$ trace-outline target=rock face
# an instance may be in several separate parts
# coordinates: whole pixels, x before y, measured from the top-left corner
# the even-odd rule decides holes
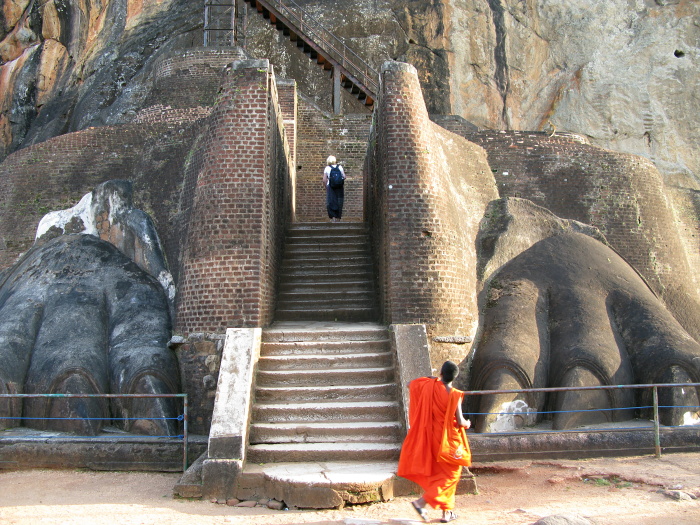
[[[596,145],[649,157],[689,203],[696,206],[700,163],[700,132],[695,124],[699,63],[698,48],[700,5],[693,0],[614,0],[584,6],[561,0],[522,1],[518,0],[348,0],[298,2],[377,70],[386,58],[404,61],[417,66],[429,113],[458,114],[483,128],[541,130],[548,126],[589,136]],[[64,1],[4,0],[0,23],[0,93],[0,155],[62,133],[99,125],[128,121],[147,97],[145,80],[155,57],[165,51],[202,43],[203,4],[186,0],[99,0]],[[270,59],[278,76],[296,78],[301,92],[312,96],[317,103],[330,108],[330,78],[246,4],[240,7],[243,44],[253,57]],[[344,99],[345,111],[364,111],[352,96]]]
[[[454,0],[447,16],[452,111],[482,127],[502,129],[542,130],[551,122],[557,130],[585,134],[597,145],[650,158],[673,185],[697,192],[700,173],[699,134],[695,116],[698,110],[697,90],[698,48],[700,5],[692,0],[616,0],[586,5],[558,0],[527,2],[512,0],[490,0],[482,2]]]
[[[40,2],[33,0],[8,1],[3,2],[4,38],[0,44],[0,56],[2,60],[0,114],[1,151],[6,154],[19,148],[61,134],[125,119],[124,115],[140,104],[147,94],[140,79],[150,71],[149,66],[162,48],[181,45],[188,46],[187,34],[201,24],[201,5],[185,0],[145,0],[140,2],[85,0],[74,2],[59,0]]]

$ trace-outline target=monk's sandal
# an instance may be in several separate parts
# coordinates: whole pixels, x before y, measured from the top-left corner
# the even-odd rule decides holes
[[[447,523],[453,521],[457,519],[457,515],[452,511],[445,511],[443,514],[443,518],[439,521],[442,523]]]

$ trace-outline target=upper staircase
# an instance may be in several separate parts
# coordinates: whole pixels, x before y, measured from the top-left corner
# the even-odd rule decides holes
[[[300,48],[308,57],[326,70],[335,72],[340,76],[339,80],[341,85],[370,108],[374,106],[379,88],[379,74],[336,36],[325,28],[293,0],[243,0],[253,7],[266,19]]]
[[[293,0],[242,0],[250,5],[284,35],[297,45],[308,57],[334,76],[334,80],[371,109],[374,105],[379,88],[379,74],[340,39],[321,25],[318,21]],[[237,0],[205,0],[204,23],[204,45],[234,46],[238,44],[236,20],[238,16]]]
[[[284,256],[281,271],[275,320],[280,321],[370,321],[377,322],[378,310],[374,289],[369,234],[364,223],[342,222],[338,223],[296,223],[287,231]]]

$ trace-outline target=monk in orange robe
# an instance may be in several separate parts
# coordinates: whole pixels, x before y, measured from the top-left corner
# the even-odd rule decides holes
[[[444,461],[437,461],[442,443],[446,424],[456,427],[470,428],[470,421],[463,417],[461,409],[462,392],[452,387],[452,382],[457,375],[459,370],[455,363],[448,361],[443,364],[439,378],[427,377],[415,379],[409,385],[410,400],[409,415],[409,430],[403,444],[398,467],[398,475],[415,482],[423,488],[425,492],[419,499],[412,502],[413,507],[424,521],[428,521],[426,505],[442,510],[442,524],[458,518],[454,512],[456,487],[461,477],[462,465]],[[448,410],[452,411],[452,417],[445,417]]]

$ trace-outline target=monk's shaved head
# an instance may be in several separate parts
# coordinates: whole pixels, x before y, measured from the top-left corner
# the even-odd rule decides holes
[[[450,361],[446,361],[442,366],[440,374],[442,379],[445,383],[449,383],[453,381],[457,376],[459,372],[459,368],[454,362]]]

